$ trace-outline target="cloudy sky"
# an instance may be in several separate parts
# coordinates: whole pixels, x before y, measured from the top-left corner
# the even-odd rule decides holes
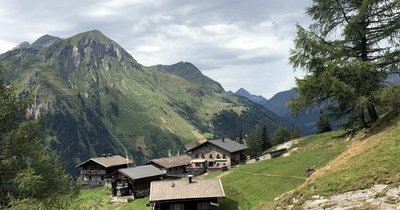
[[[294,76],[301,76],[301,72],[294,73],[288,62],[289,51],[296,33],[294,24],[308,25],[311,21],[304,15],[304,9],[311,5],[311,0],[117,0],[70,0],[66,1],[44,0],[39,1],[25,0],[2,0],[0,10],[0,53],[4,53],[23,41],[32,42],[44,34],[48,34],[65,38],[84,31],[98,29],[125,48],[139,62],[145,65],[166,64],[172,64],[181,61],[188,61],[197,66],[204,74],[221,83],[225,89],[235,91],[242,87],[254,94],[261,95],[268,98],[280,91],[289,89],[294,86]]]

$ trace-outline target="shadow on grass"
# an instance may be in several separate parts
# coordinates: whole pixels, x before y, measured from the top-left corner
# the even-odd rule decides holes
[[[239,209],[238,202],[229,198],[224,198],[226,199],[221,199],[220,202],[220,208],[218,209],[223,210],[237,210]]]

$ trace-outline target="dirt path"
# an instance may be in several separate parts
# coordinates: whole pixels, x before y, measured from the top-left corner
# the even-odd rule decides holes
[[[351,144],[348,149],[341,154],[322,168],[311,175],[311,179],[315,179],[333,171],[334,171],[341,167],[345,165],[353,158],[358,155],[359,155],[368,149],[375,147],[379,142],[382,137],[385,133],[386,132],[380,132],[380,133],[369,136],[365,137],[367,138],[362,137],[358,137],[358,139],[351,143]],[[393,128],[387,128],[386,131],[388,131]]]
[[[231,171],[227,171],[217,176],[216,178],[221,178],[233,172]]]
[[[275,175],[277,174],[259,174],[248,172],[240,172],[243,173],[253,175],[260,176],[275,177],[293,178],[296,179],[306,180],[306,178],[305,177],[293,176]]]

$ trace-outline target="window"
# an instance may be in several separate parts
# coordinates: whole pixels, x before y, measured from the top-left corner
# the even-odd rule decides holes
[[[169,208],[170,206],[169,210],[184,210],[184,204],[170,204],[170,205]]]
[[[205,155],[203,153],[201,157],[203,159],[205,159]]]
[[[224,153],[222,158],[225,159],[226,159],[226,155]]]
[[[195,158],[199,158],[199,155],[197,154],[195,154]]]
[[[212,154],[211,154],[209,154],[209,158],[211,158],[212,160],[213,156]]]
[[[93,180],[92,179],[92,176],[89,175],[89,181]]]
[[[218,159],[220,159],[220,155],[218,153],[216,157]]]

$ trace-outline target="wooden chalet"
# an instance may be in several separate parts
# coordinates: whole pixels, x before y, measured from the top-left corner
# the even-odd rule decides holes
[[[190,167],[187,167],[188,173],[197,175],[205,172],[206,171],[212,171],[231,168],[232,166],[237,165],[242,163],[246,161],[245,152],[248,146],[237,142],[230,139],[219,139],[217,140],[208,140],[201,144],[191,148],[187,150],[187,154],[191,156],[192,159]]]
[[[182,155],[180,156],[174,156],[155,159],[150,160],[146,165],[152,165],[160,169],[161,170],[165,171],[167,176],[178,177],[186,176],[187,172],[186,167],[190,165],[191,157],[187,155]]]
[[[167,172],[161,170],[157,168],[152,165],[146,165],[140,166],[120,169],[112,175],[112,196],[119,196],[132,195],[135,197],[143,197],[149,194],[150,184],[152,181],[161,180]]]
[[[191,178],[187,179],[174,180],[160,181],[155,181],[151,182],[150,195],[149,200],[152,210],[188,210],[186,209],[195,210],[215,210],[219,208],[218,199],[226,197],[225,196],[224,190],[220,179],[193,180]]]
[[[107,176],[119,170],[118,169],[130,167],[134,162],[132,159],[123,157],[119,155],[105,154],[101,157],[90,158],[75,167],[80,168],[80,173],[83,179],[83,185],[90,186],[99,186],[104,185],[108,183]]]

